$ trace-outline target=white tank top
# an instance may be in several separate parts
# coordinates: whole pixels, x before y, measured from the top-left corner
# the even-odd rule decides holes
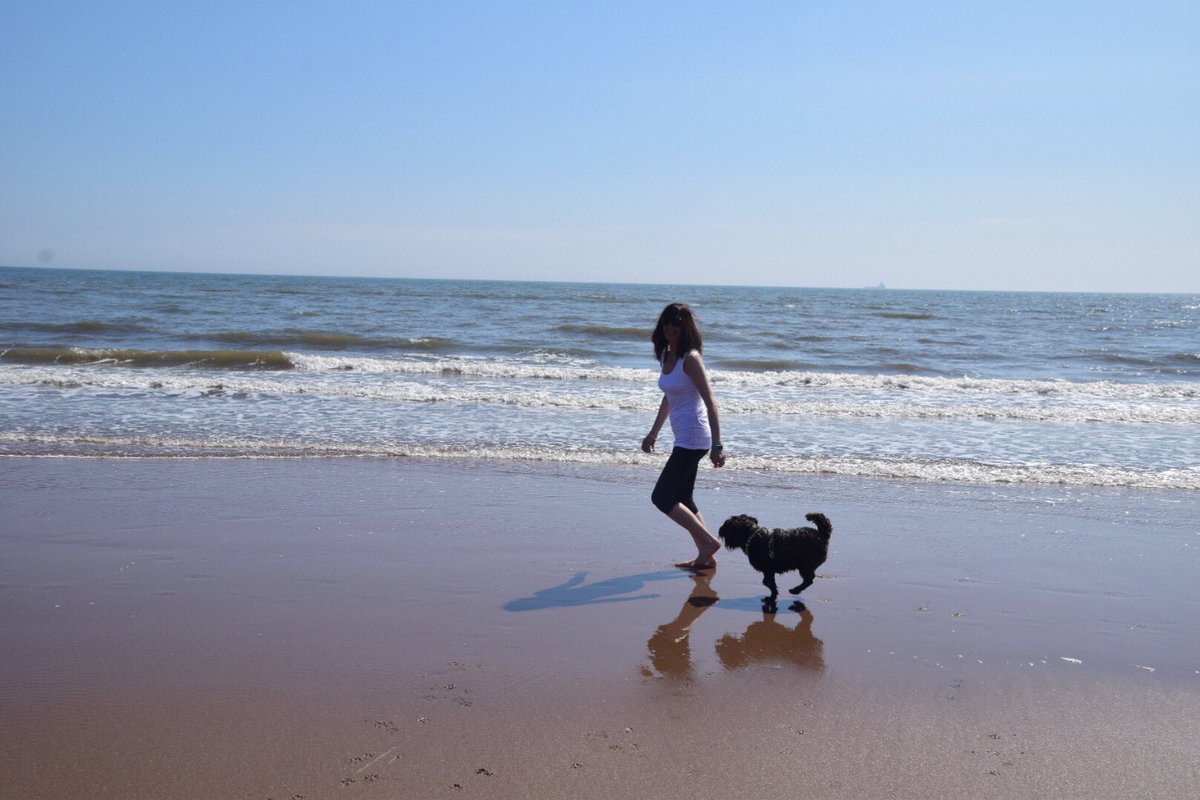
[[[660,368],[659,386],[668,399],[670,424],[674,435],[674,446],[690,449],[710,449],[712,440],[706,407],[694,382],[686,373],[683,367],[684,357],[679,357],[671,373],[663,373]]]

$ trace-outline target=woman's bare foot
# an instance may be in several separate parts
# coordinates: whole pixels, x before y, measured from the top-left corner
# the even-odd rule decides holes
[[[682,569],[701,570],[705,570],[715,568],[717,563],[714,557],[720,546],[718,541],[716,546],[711,549],[707,548],[702,549],[696,558],[690,561],[684,562],[677,562],[675,566]]]

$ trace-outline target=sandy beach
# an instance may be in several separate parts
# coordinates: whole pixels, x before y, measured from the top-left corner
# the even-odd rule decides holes
[[[1035,797],[1188,797],[1200,794],[1200,498],[1195,493],[984,486],[765,476],[757,483],[705,471],[696,497],[713,527],[731,513],[753,513],[766,525],[797,526],[807,511],[825,511],[835,526],[829,560],[799,606],[764,614],[759,579],[740,553],[722,552],[716,571],[698,577],[668,566],[690,555],[686,536],[649,505],[653,475],[634,470],[396,459],[200,460],[0,459],[0,798],[430,798]]]

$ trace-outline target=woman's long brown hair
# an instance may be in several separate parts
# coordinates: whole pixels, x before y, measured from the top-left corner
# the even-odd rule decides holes
[[[661,313],[652,335],[656,359],[662,364],[668,345],[663,328],[667,322],[677,322],[681,330],[679,342],[679,351],[675,356],[680,357],[693,349],[702,354],[703,350],[702,338],[692,311],[686,303],[672,303],[667,305]]]

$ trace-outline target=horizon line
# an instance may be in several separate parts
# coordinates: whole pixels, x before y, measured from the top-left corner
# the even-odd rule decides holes
[[[159,268],[155,269],[140,267],[87,267],[44,264],[30,265],[0,264],[0,269],[75,272],[104,272],[167,275],[200,275],[232,277],[291,278],[415,281],[471,283],[514,283],[613,286],[645,286],[649,287],[686,286],[709,288],[741,288],[764,289],[952,293],[1113,295],[1200,295],[1200,291],[1163,291],[1147,290],[1125,291],[1106,289],[1022,289],[912,288],[890,285],[885,282],[866,286],[824,285],[792,285],[761,283],[740,284],[717,282],[668,283],[645,281],[617,281],[535,278],[483,278],[348,274],[270,272]]]

